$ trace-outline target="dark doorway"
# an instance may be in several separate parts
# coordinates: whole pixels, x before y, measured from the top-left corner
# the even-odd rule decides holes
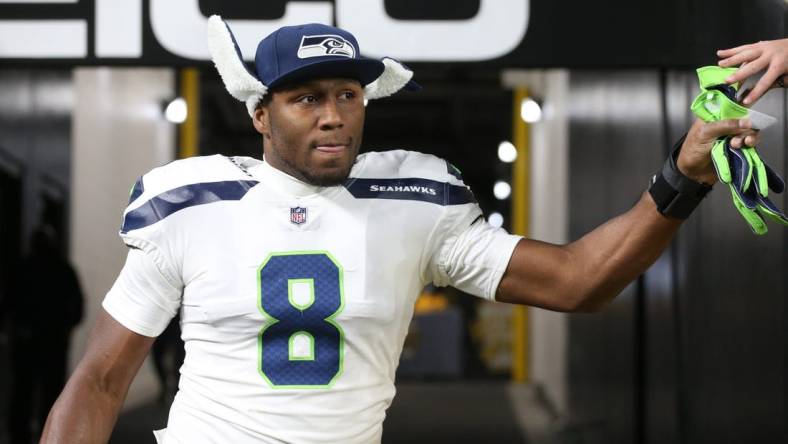
[[[7,394],[10,393],[10,352],[7,341],[5,316],[7,312],[5,308],[9,278],[21,256],[21,241],[22,167],[11,158],[7,156],[3,156],[4,152],[0,146],[0,192],[0,395],[0,439],[1,443],[5,434],[4,429],[9,408],[9,402]]]
[[[19,260],[21,253],[22,178],[22,167],[9,160],[0,164],[0,299],[5,293],[7,279],[13,266]],[[0,147],[0,156],[3,152]],[[3,165],[7,163],[8,167]]]

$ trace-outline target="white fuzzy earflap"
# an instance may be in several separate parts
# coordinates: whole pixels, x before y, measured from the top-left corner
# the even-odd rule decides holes
[[[248,113],[250,117],[254,118],[254,113],[259,104],[262,100],[265,94],[259,94],[248,98],[245,102]]]
[[[243,60],[239,57],[233,35],[224,21],[217,15],[212,15],[208,21],[207,33],[209,49],[213,60],[227,90],[233,97],[246,103],[249,115],[253,117],[255,108],[267,92],[267,87],[246,69]]]
[[[414,73],[399,62],[390,58],[384,58],[382,61],[386,67],[380,77],[365,87],[365,98],[370,99],[376,99],[390,96],[402,89],[412,78]]]

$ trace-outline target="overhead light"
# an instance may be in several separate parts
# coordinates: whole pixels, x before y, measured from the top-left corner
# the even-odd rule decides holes
[[[510,141],[504,141],[499,144],[498,149],[498,156],[501,161],[507,163],[511,163],[515,161],[517,157],[517,149]]]
[[[541,107],[537,101],[529,97],[524,99],[521,103],[521,119],[527,123],[534,123],[540,121],[542,117],[542,111]]]
[[[497,181],[494,185],[493,193],[496,198],[500,200],[505,200],[510,196],[511,192],[511,188],[510,184],[504,181]]]
[[[492,212],[488,217],[488,223],[492,226],[498,228],[502,226],[504,221],[502,214],[501,214],[497,212]]]
[[[186,119],[188,114],[186,101],[182,97],[177,97],[170,102],[166,107],[165,112],[165,117],[168,121],[172,123],[179,124],[183,123]]]

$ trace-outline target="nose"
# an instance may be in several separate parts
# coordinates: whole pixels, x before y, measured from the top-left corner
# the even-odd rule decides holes
[[[326,100],[321,110],[321,114],[319,120],[319,128],[322,130],[330,130],[343,127],[343,119],[338,105],[336,100]]]

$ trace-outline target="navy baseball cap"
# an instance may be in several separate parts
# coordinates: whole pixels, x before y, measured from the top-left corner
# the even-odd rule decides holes
[[[360,56],[359,44],[352,34],[342,29],[322,24],[312,23],[294,26],[286,26],[278,29],[263,39],[258,45],[255,56],[256,77],[271,89],[282,85],[316,78],[341,77],[357,79],[363,87],[376,80],[383,73],[385,66],[381,61]]]
[[[217,15],[213,15],[208,19],[207,34],[208,46],[213,60],[227,90],[233,97],[245,103],[250,117],[254,117],[257,108],[270,89],[289,83],[298,82],[316,78],[339,77],[357,79],[364,88],[364,99],[372,100],[390,96],[401,90],[419,91],[422,87],[412,80],[414,72],[400,62],[388,57],[377,60],[361,56],[357,40],[351,33],[342,29],[321,24],[310,24],[282,27],[266,37],[258,44],[255,56],[254,69],[249,69],[244,62],[243,56],[229,26]]]

